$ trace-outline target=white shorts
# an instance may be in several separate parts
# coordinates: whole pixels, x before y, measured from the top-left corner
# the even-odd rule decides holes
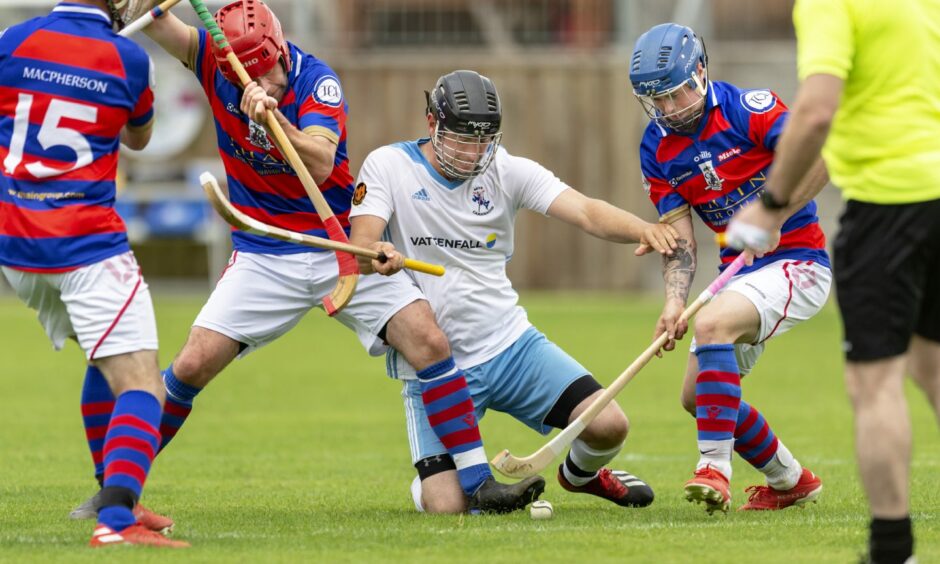
[[[321,300],[333,289],[337,280],[337,265],[334,253],[316,252],[281,255],[260,254],[235,251],[214,290],[193,324],[222,334],[247,346],[242,356],[275,340],[293,328],[310,309],[322,306]],[[378,334],[394,314],[410,303],[425,297],[406,274],[400,273],[390,277],[375,275],[360,276],[356,291],[350,303],[334,318],[355,332],[366,349],[373,356],[383,354],[386,348]]]
[[[760,317],[760,326],[757,342],[749,344],[736,344],[735,349],[739,370],[742,375],[748,374],[754,366],[764,349],[764,344],[768,339],[786,332],[797,324],[814,316],[826,303],[831,285],[832,275],[830,268],[811,261],[781,260],[767,265],[755,271],[733,277],[719,293],[733,291],[745,296],[756,308]],[[696,347],[694,337],[690,346],[690,352],[695,353]]]
[[[29,272],[3,267],[2,271],[21,300],[38,312],[38,318],[57,351],[61,350],[67,338],[76,338],[89,360],[145,350],[157,350],[158,344],[156,324],[149,289],[132,252],[127,252],[84,267],[60,274],[46,274]]]

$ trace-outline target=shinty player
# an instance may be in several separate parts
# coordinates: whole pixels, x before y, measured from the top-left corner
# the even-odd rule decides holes
[[[160,441],[159,426],[165,396],[157,362],[157,331],[149,291],[129,246],[125,226],[113,208],[120,142],[137,150],[149,144],[153,120],[152,63],[143,49],[113,31],[143,13],[140,1],[78,0],[59,3],[50,14],[10,27],[0,34],[0,132],[4,165],[0,177],[0,266],[19,298],[34,310],[57,350],[70,338],[76,340],[86,355],[88,373],[96,376],[109,397],[103,401],[88,401],[87,389],[82,392],[84,418],[95,422],[88,438],[102,487],[96,506],[90,512],[98,520],[90,542],[93,547],[127,544],[178,548],[189,546],[150,529],[165,525],[137,503]]]
[[[502,113],[498,93],[490,79],[466,69],[443,75],[427,95],[427,138],[385,146],[372,152],[362,165],[351,215],[352,242],[391,252],[397,248],[412,256],[442,264],[448,269],[443,278],[411,277],[429,301],[438,323],[450,341],[455,359],[465,370],[478,419],[490,408],[507,413],[541,434],[569,425],[603,389],[587,370],[532,326],[504,269],[513,252],[514,222],[518,210],[529,209],[572,224],[595,236],[619,243],[642,243],[636,254],[671,251],[677,233],[667,225],[650,224],[601,200],[586,197],[531,160],[513,156],[500,146]],[[558,482],[569,491],[593,494],[623,506],[643,507],[653,502],[653,491],[646,483],[627,472],[606,468],[623,446],[630,424],[617,403],[610,403],[573,444],[565,462],[559,467]],[[389,375],[403,380],[403,395],[412,459],[418,473],[411,487],[417,509],[432,513],[456,513],[466,509],[454,471],[454,461],[429,426],[425,405],[413,368],[394,348],[386,355]],[[389,275],[400,271],[400,261],[361,261],[362,270]]]
[[[821,479],[800,465],[759,412],[741,398],[741,378],[751,372],[767,341],[816,314],[826,301],[831,281],[830,263],[812,199],[828,181],[820,161],[783,212],[789,218],[783,226],[779,247],[741,270],[717,296],[698,313],[681,398],[682,406],[697,418],[699,458],[693,478],[684,485],[688,501],[704,502],[708,512],[729,510],[732,450],[766,476],[767,485],[747,487],[748,500],[739,510],[775,510],[814,501],[822,491]],[[653,334],[668,331],[671,339],[663,348],[672,351],[689,327],[678,318],[685,307],[697,263],[691,212],[692,208],[712,232],[723,233],[733,213],[764,195],[762,190],[787,113],[785,105],[770,90],[742,90],[728,83],[709,81],[703,43],[689,27],[668,23],[655,26],[637,39],[630,63],[630,78],[636,96],[651,120],[642,138],[640,156],[646,189],[663,222],[679,231],[679,249],[663,262],[666,302]],[[739,252],[725,247],[719,255],[723,266],[733,261]]]
[[[326,238],[327,234],[303,186],[263,126],[265,109],[271,109],[346,231],[353,186],[346,151],[346,104],[339,79],[327,64],[285,40],[275,14],[259,0],[237,0],[220,8],[214,18],[254,82],[242,90],[234,71],[206,31],[188,26],[169,13],[145,29],[150,37],[194,72],[206,92],[215,120],[219,152],[226,169],[230,198],[236,207],[265,223]],[[184,347],[162,374],[168,398],[160,429],[164,448],[187,419],[197,394],[233,360],[277,339],[300,321],[336,283],[337,269],[334,254],[233,230],[234,251],[231,260],[194,324]],[[355,332],[371,355],[385,352],[384,341],[402,351],[420,371],[421,389],[453,407],[438,416],[434,428],[459,461],[461,492],[471,506],[483,512],[504,512],[522,508],[541,493],[545,480],[536,476],[511,485],[496,482],[489,468],[463,373],[454,362],[446,339],[436,324],[428,304],[404,274],[389,278],[362,277],[353,300],[335,318]],[[72,513],[77,518],[88,516],[94,497]]]

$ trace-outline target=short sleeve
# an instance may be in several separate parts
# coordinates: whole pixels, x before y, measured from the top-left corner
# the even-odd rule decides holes
[[[661,169],[656,162],[656,150],[649,135],[645,136],[641,145],[640,154],[641,170],[644,189],[657,210],[660,223],[670,223],[690,213],[690,207],[688,203],[672,186],[663,176]]]
[[[532,160],[513,156],[501,148],[495,158],[497,162],[493,163],[502,168],[503,187],[510,195],[516,209],[529,209],[545,215],[553,202],[559,195],[570,187],[559,179],[554,173]]]
[[[300,103],[298,115],[299,129],[310,135],[319,135],[327,138],[335,144],[339,143],[346,125],[347,107],[340,81],[330,69],[325,70],[329,72],[302,72],[301,76],[303,81],[298,87],[298,91],[303,97]],[[313,69],[324,69],[318,65]]]
[[[147,54],[143,54],[147,62],[147,77],[141,81],[143,87],[138,96],[136,104],[129,117],[128,124],[134,127],[139,127],[144,126],[151,122],[154,115],[154,95],[153,91],[155,86],[155,70],[153,61]]]
[[[390,148],[382,148],[370,153],[361,166],[353,196],[350,217],[365,215],[377,216],[388,222],[395,211],[391,194],[391,185],[394,180],[391,174],[392,167],[388,161]]]
[[[855,51],[853,25],[846,0],[796,0],[793,14],[797,40],[797,63],[799,80],[804,80],[809,76],[815,74],[828,74],[843,79],[847,78],[852,68]]]

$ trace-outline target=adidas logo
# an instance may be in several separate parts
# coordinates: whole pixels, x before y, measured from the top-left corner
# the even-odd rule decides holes
[[[430,201],[430,196],[427,191],[423,187],[413,194],[412,198],[416,200],[426,201]]]

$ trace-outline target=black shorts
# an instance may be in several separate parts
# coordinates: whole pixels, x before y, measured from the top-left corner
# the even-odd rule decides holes
[[[840,221],[840,229],[834,244],[834,272],[838,302],[844,324],[844,350],[848,361],[873,361],[906,353],[913,333],[940,343],[940,200],[898,205],[872,204],[849,200]]]

